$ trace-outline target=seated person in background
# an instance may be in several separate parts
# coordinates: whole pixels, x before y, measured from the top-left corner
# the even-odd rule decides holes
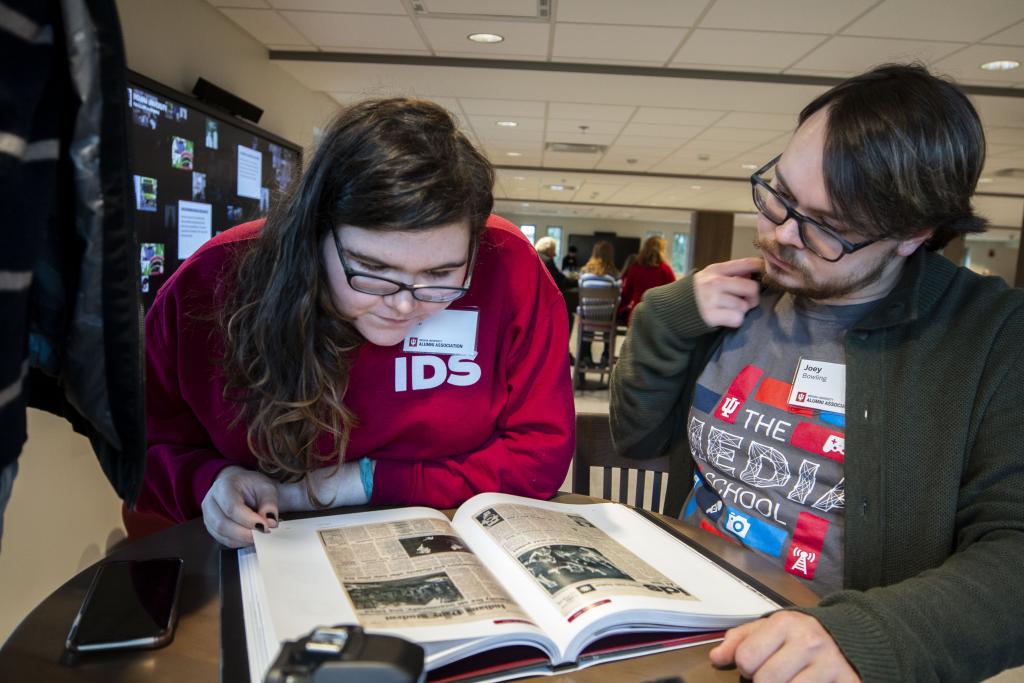
[[[581,269],[578,286],[582,288],[605,287],[619,287],[619,272],[614,263],[614,247],[609,241],[601,240],[594,244],[590,258]],[[600,318],[610,317],[614,312],[611,306],[600,305],[589,305],[583,314],[589,317]],[[588,367],[595,367],[592,355],[592,342],[584,341],[581,347],[582,362]],[[609,350],[605,344],[601,359],[601,365],[607,365],[609,357]]]
[[[203,245],[162,287],[146,320],[148,464],[137,508],[180,521],[201,515],[212,536],[229,547],[252,543],[252,530],[273,528],[279,512],[370,503],[454,507],[477,492],[498,491],[547,499],[562,484],[572,455],[574,423],[573,396],[565,363],[568,330],[563,299],[521,233],[504,220],[491,215],[493,170],[441,107],[418,99],[371,100],[347,108],[333,121],[293,190],[266,220],[236,226]]]
[[[934,253],[954,238],[982,230],[986,221],[972,213],[971,198],[984,164],[985,138],[977,112],[960,89],[916,66],[887,65],[840,83],[805,107],[786,149],[751,177],[757,216],[757,245],[763,256],[712,265],[671,285],[651,290],[638,306],[612,380],[610,411],[616,449],[631,458],[671,454],[668,513],[741,544],[803,581],[822,598],[817,607],[779,612],[731,630],[710,656],[714,665],[736,664],[741,674],[756,681],[978,681],[1024,661],[1024,442],[1021,431],[1024,396],[1024,292],[976,275]],[[763,271],[764,292],[750,275]]]
[[[577,257],[578,248],[574,245],[570,245],[567,250],[567,254],[563,258],[561,264],[561,271],[571,273],[577,272],[579,268]]]
[[[551,275],[559,291],[563,292],[575,288],[577,284],[576,280],[565,276],[557,267],[555,263],[555,258],[557,251],[558,244],[556,240],[548,235],[539,239],[536,243],[535,248],[539,256],[545,267]]]
[[[624,272],[618,319],[628,325],[632,311],[646,291],[651,288],[674,282],[675,276],[666,256],[666,242],[663,237],[655,235],[648,238],[643,243],[636,263]]]

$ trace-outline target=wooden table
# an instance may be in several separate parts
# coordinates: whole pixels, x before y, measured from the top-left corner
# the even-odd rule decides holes
[[[106,559],[140,559],[180,555],[185,561],[179,620],[174,641],[163,649],[75,656],[65,652],[64,643],[70,625],[80,605],[98,565],[87,568],[60,587],[29,614],[0,649],[0,682],[44,681],[54,683],[65,681],[168,681],[194,683],[220,680],[220,618],[219,567],[221,548],[207,533],[199,518],[119,548]],[[711,646],[696,647],[606,664],[558,677],[563,683],[636,682],[679,676],[687,683],[737,681],[738,673],[713,669],[706,656]],[[705,547],[800,606],[816,604],[817,597],[794,578],[734,544],[666,518]],[[569,493],[556,497],[559,502],[580,503],[599,502],[595,499]],[[522,680],[545,681],[552,679],[540,677]]]

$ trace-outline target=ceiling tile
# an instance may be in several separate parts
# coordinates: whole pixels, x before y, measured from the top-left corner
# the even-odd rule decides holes
[[[469,97],[459,97],[463,110],[469,115],[480,115],[511,118],[522,117],[545,117],[545,104],[541,102],[518,100],[492,99]]]
[[[795,130],[798,118],[789,114],[775,114],[744,112],[731,112],[716,123],[716,126],[742,128],[773,130],[782,132]]]
[[[599,121],[591,121],[587,119],[565,119],[549,117],[546,129],[548,133],[557,132],[573,133],[583,135],[597,134],[602,135],[616,135],[622,130],[623,126],[622,122]],[[581,125],[586,127],[585,131],[580,129]]]
[[[632,120],[633,123],[666,124],[704,127],[713,123],[720,119],[725,112],[716,110],[684,109],[656,107],[640,107]]]
[[[692,138],[701,132],[703,128],[699,126],[694,126],[640,123],[632,122],[623,129],[623,136],[630,137],[641,136],[661,138],[666,141],[680,141]]]
[[[265,0],[277,9],[347,13],[390,14],[403,15],[407,13],[400,0]]]
[[[245,9],[234,9],[226,8],[221,10],[225,15],[253,36],[263,44],[291,45],[302,46],[310,44],[305,37],[273,10]]]
[[[878,0],[845,0],[841,2],[822,2],[818,0],[787,0],[783,2],[765,2],[761,0],[717,0],[699,25],[703,28],[720,28],[771,31],[833,33],[876,3]]]
[[[548,106],[548,115],[553,119],[573,119],[593,122],[597,121],[622,122],[628,121],[636,110],[634,106],[598,104],[570,103],[562,102],[551,102]]]
[[[731,141],[758,144],[763,144],[780,137],[780,132],[770,130],[713,126],[695,137],[695,141]]]
[[[504,20],[478,20],[427,18],[421,18],[418,22],[435,52],[439,55],[472,55],[496,59],[505,58],[510,55],[530,56],[536,59],[547,59],[550,29],[550,24],[534,22],[516,22]],[[467,35],[479,32],[495,33],[504,37],[504,42],[490,44],[482,44],[469,41]]]
[[[557,21],[562,22],[572,22],[622,25],[671,26],[692,26],[706,5],[708,0],[645,0],[641,2],[622,2],[622,0],[557,0]]]
[[[994,44],[1007,45],[1024,46],[1024,22],[1021,22],[1009,28],[994,35],[990,36],[983,41],[986,44]]]
[[[315,12],[282,11],[281,14],[300,30],[314,43],[322,47],[350,49],[373,48],[384,48],[402,50],[427,50],[411,20],[406,17],[360,14],[342,14]]]
[[[734,31],[710,29],[697,29],[689,37],[672,62],[676,66],[725,65],[781,69],[788,66],[824,41],[828,37],[820,34],[776,33],[749,31]]]
[[[1024,4],[1018,0],[986,0],[982,3],[964,2],[935,2],[931,0],[887,0],[844,29],[843,34],[876,37],[973,42],[1000,31],[1024,18]]]
[[[965,46],[962,44],[876,38],[860,38],[840,36],[831,39],[795,64],[794,69],[831,70],[853,75],[864,71],[875,65],[888,62],[903,62],[916,60],[931,64],[954,51]]]
[[[269,6],[266,0],[206,0],[212,5],[216,7],[250,8],[268,8]]]
[[[616,138],[616,133],[606,134],[593,133],[589,131],[585,134],[579,133],[553,131],[549,130],[546,134],[546,141],[551,142],[559,142],[581,144],[610,145]]]
[[[665,64],[686,33],[683,29],[671,28],[620,26],[586,24],[565,24],[559,23],[555,30],[555,38],[552,56],[554,60],[567,61],[583,58],[605,62],[624,60],[635,63],[644,62],[655,64]]]

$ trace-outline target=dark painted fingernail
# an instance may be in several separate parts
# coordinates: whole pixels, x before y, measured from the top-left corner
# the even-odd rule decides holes
[[[277,521],[277,517],[276,513],[272,512],[266,512],[266,517],[271,520]]]
[[[255,529],[261,533],[265,533],[265,529],[263,524],[261,523],[256,523],[255,525]]]

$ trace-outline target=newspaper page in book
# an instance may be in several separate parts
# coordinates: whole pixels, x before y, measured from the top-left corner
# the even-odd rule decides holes
[[[343,590],[347,593],[364,628],[395,628],[458,624],[490,619],[500,623],[533,623],[458,536],[448,522],[437,519],[424,518],[318,529],[318,534],[330,564]]]
[[[658,571],[581,515],[528,505],[496,504],[479,512],[474,518],[499,545],[530,573],[536,583],[544,589],[564,617],[571,622],[589,608],[601,604],[601,600],[612,597],[639,596],[667,598],[680,601],[694,601],[694,597],[679,585]]]

